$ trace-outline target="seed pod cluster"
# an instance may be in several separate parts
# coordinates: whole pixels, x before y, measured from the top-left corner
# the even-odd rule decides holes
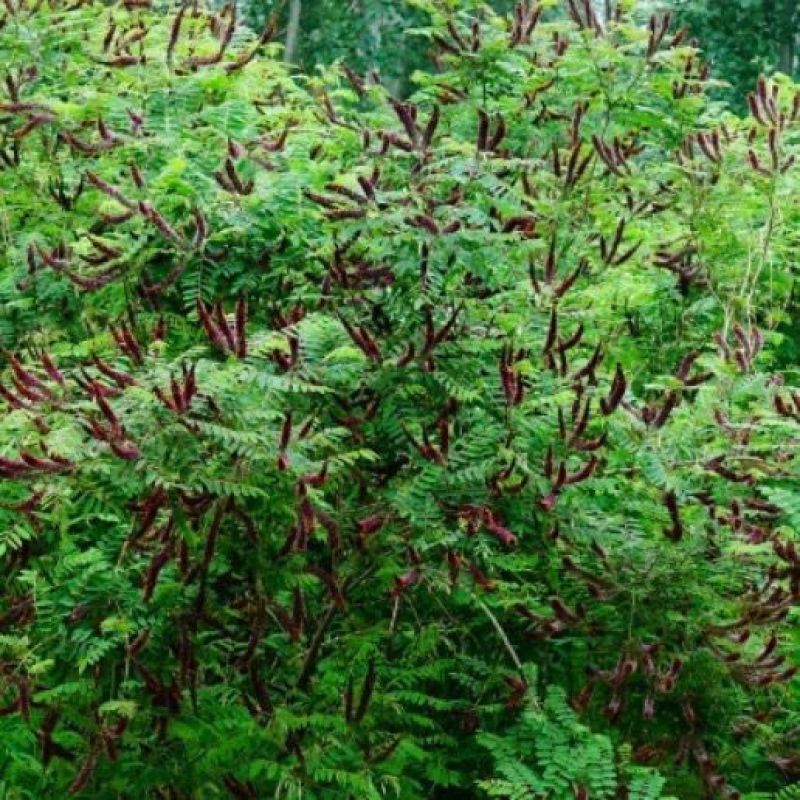
[[[753,363],[763,348],[764,344],[764,335],[759,328],[753,326],[747,331],[738,323],[734,323],[733,328],[735,344],[731,345],[721,332],[714,335],[715,341],[724,359],[733,365],[741,372],[746,373],[752,369]]]
[[[227,355],[242,359],[247,356],[247,336],[246,329],[248,317],[248,308],[247,301],[241,296],[237,301],[234,314],[232,319],[224,313],[222,305],[218,302],[209,309],[199,297],[196,306],[198,317],[209,340],[220,350]]]
[[[532,35],[536,28],[542,13],[542,6],[535,0],[521,0],[514,7],[511,30],[509,36],[509,43],[512,48],[517,46],[529,44]]]
[[[165,407],[178,414],[182,414],[188,410],[197,392],[196,373],[195,364],[190,369],[184,364],[182,368],[182,378],[179,382],[175,377],[171,377],[168,393],[160,387],[155,387],[153,391]]]

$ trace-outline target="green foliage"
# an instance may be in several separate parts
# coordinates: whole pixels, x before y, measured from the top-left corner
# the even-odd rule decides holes
[[[793,800],[800,795],[800,785],[795,784],[783,788],[774,793],[758,793],[745,796],[745,800]]]
[[[664,779],[652,770],[640,767],[626,767],[621,770],[617,768],[613,744],[607,737],[593,733],[581,723],[569,705],[562,689],[551,686],[542,704],[532,698],[517,722],[501,735],[483,734],[477,738],[492,753],[496,771],[502,778],[480,782],[488,796],[517,800],[535,800],[542,797],[570,800],[584,792],[588,798],[616,798],[623,790],[619,780],[625,781],[626,796],[638,800],[660,800]]]
[[[798,130],[796,90],[786,79],[757,86],[752,117],[719,116],[698,52],[655,23],[642,30],[624,7],[605,25],[581,6],[523,3],[509,20],[480,4],[418,0],[419,35],[437,55],[439,70],[417,75],[415,94],[401,103],[382,84],[336,68],[296,81],[275,57],[281,46],[241,26],[234,9],[64,3],[11,5],[0,38],[5,77],[0,120],[0,290],[4,362],[0,419],[0,775],[8,798],[342,798],[468,799],[483,790],[607,796],[695,798],[784,791],[796,766],[798,553],[796,255]],[[521,710],[526,689],[545,703]]]

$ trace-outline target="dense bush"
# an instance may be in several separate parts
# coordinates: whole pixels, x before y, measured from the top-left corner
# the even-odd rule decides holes
[[[0,129],[4,371],[1,452],[0,779],[6,797],[462,798],[467,797],[791,797],[798,725],[796,604],[800,589],[796,358],[794,279],[799,102],[792,86],[760,80],[746,121],[722,115],[704,96],[710,77],[695,53],[660,17],[639,30],[622,7],[606,31],[585,3],[568,3],[569,21],[545,22],[534,4],[522,3],[507,21],[474,3],[415,2],[428,13],[439,65],[407,103],[345,69],[296,85],[276,58],[270,25],[260,38],[239,26],[233,5],[212,13],[192,4],[163,13],[136,0],[120,5],[8,3],[0,45],[6,72]]]

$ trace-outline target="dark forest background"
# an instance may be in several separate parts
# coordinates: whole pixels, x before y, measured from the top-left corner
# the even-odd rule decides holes
[[[377,69],[386,84],[399,95],[408,91],[414,70],[428,65],[427,42],[413,34],[414,26],[422,23],[423,17],[412,0],[283,0],[281,7],[284,40],[289,60],[311,73],[318,64],[341,60],[360,72]],[[644,20],[654,11],[670,10],[679,24],[684,25],[701,44],[718,80],[725,83],[715,91],[717,96],[739,108],[760,73],[781,72],[796,78],[798,73],[798,29],[800,25],[800,2],[796,0],[673,0],[669,2],[639,2],[636,7]],[[252,0],[248,10],[252,21],[256,26],[277,9],[274,0]],[[513,4],[510,0],[491,0],[487,4],[500,11],[508,11]],[[595,0],[599,14],[609,14],[614,4],[609,0]]]

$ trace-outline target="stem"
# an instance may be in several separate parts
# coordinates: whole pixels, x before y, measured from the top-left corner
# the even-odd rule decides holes
[[[306,690],[318,662],[318,655],[324,636],[336,613],[337,607],[332,603],[319,624],[307,651],[296,686],[301,690]]]
[[[523,675],[523,666],[516,652],[507,635],[497,619],[485,603],[480,602],[479,606],[489,618],[497,632],[517,670]]]
[[[326,633],[336,614],[338,607],[332,603],[321,620],[315,632],[304,658],[300,674],[296,683],[296,688],[303,690],[307,689],[311,678],[318,663],[319,651],[321,647]],[[367,570],[355,579],[346,579],[342,585],[342,593],[346,594],[348,590],[356,587],[375,571],[375,566],[370,566]]]
[[[781,39],[779,45],[778,70],[791,77],[794,75],[795,63],[795,21],[797,0],[783,0],[780,28]]]
[[[299,35],[302,6],[301,0],[291,0],[289,10],[289,16],[287,28],[285,48],[285,60],[290,63],[294,63]]]

